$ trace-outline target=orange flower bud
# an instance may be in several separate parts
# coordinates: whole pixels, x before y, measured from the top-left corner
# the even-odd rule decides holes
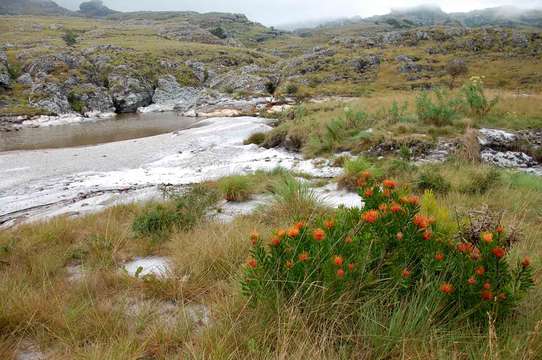
[[[397,185],[398,184],[394,181],[389,179],[387,179],[383,181],[383,186],[386,188],[390,189],[394,189]]]
[[[338,278],[343,278],[345,275],[345,271],[342,269],[338,269],[336,273]]]
[[[317,242],[324,240],[326,236],[325,231],[321,229],[317,229],[313,231],[313,236],[314,240],[319,241]]]
[[[467,281],[468,284],[472,286],[476,284],[477,282],[477,281],[474,277],[470,277]]]
[[[445,255],[441,252],[437,252],[434,257],[436,261],[440,261],[439,262],[444,260],[445,259]]]
[[[304,251],[306,252],[302,252],[298,257],[299,261],[301,262],[305,262],[309,260],[309,256],[308,252]]]
[[[369,210],[369,211],[363,213],[362,215],[362,219],[367,222],[370,223],[374,223],[378,220],[379,214],[377,211],[373,210]]]
[[[531,263],[531,262],[530,258],[526,256],[527,257],[524,257],[521,263],[522,267],[525,268],[529,267]]]
[[[454,292],[454,288],[452,284],[450,283],[443,283],[440,287],[440,291],[444,293],[449,295],[453,293]]]
[[[251,268],[255,269],[257,266],[257,261],[254,259],[252,258],[247,261],[247,265]]]
[[[402,273],[402,277],[406,279],[410,277],[411,275],[411,271],[409,271],[409,270],[405,268],[406,269],[403,269]]]
[[[398,241],[402,241],[404,238],[404,234],[402,232],[398,232],[396,235],[396,237]]]
[[[344,259],[340,256],[337,255],[333,257],[333,261],[336,266],[342,266],[344,262]]]
[[[333,228],[335,224],[334,221],[329,219],[324,222],[324,226],[328,229],[332,229]]]
[[[492,248],[492,253],[499,259],[504,257],[506,255],[506,251],[501,247],[497,247],[493,249]]]
[[[292,238],[296,238],[300,234],[300,230],[296,227],[295,227],[288,229],[288,236]]]
[[[483,233],[482,236],[482,240],[487,243],[489,243],[493,242],[493,234],[491,233]]]

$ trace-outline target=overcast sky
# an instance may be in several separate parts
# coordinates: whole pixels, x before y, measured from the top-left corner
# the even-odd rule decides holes
[[[422,0],[308,0],[104,0],[105,4],[114,10],[125,11],[152,10],[156,11],[173,10],[191,10],[201,12],[215,11],[241,13],[245,14],[252,20],[257,21],[269,26],[309,20],[314,20],[326,18],[349,17],[359,15],[363,17],[388,13],[391,8],[407,7],[430,3],[438,5],[447,12],[467,11],[477,9],[506,5],[511,5],[527,8],[542,7],[542,0]],[[77,9],[82,0],[55,0],[58,4],[71,9]]]

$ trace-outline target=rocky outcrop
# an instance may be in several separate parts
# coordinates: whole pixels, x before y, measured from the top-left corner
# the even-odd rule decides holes
[[[73,112],[67,95],[64,88],[58,84],[45,81],[33,85],[31,91],[31,98],[30,105],[34,107],[46,110],[52,114],[58,115]]]
[[[237,91],[242,92],[246,92],[254,94],[258,93],[262,94],[267,92],[266,85],[270,80],[257,74],[260,70],[258,66],[254,65],[248,65],[236,70],[217,76],[209,82],[209,86],[214,89],[217,89],[228,92],[233,92]]]
[[[510,168],[531,168],[539,165],[536,159],[532,155],[538,152],[542,147],[542,140],[540,137],[542,131],[523,131],[515,133],[497,129],[481,129],[479,132],[479,142],[482,149],[481,154],[482,161],[501,167]]]
[[[9,88],[11,80],[8,68],[8,61],[6,53],[1,49],[0,50],[0,87],[7,88]]]
[[[130,70],[125,66],[115,69],[108,77],[108,81],[110,92],[116,112],[121,113],[136,112],[138,108],[147,106],[151,104],[153,98],[154,90],[151,84],[144,80],[136,77],[135,75],[125,73]]]
[[[69,99],[73,108],[75,104],[79,108],[73,109],[83,114],[92,113],[110,113],[115,111],[113,100],[105,88],[96,86],[95,84],[87,83],[77,87],[77,88],[71,91],[69,95]]]

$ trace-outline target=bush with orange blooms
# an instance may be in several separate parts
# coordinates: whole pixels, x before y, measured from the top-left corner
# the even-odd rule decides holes
[[[498,224],[481,235],[478,242],[450,239],[446,232],[440,231],[438,222],[420,212],[420,197],[406,194],[406,189],[399,186],[395,181],[388,179],[379,184],[366,173],[358,193],[364,198],[365,208],[338,209],[333,218],[319,218],[307,223],[299,222],[286,229],[279,229],[266,240],[255,234],[248,236],[253,245],[245,270],[245,276],[242,283],[245,294],[256,300],[266,300],[278,293],[287,298],[294,296],[305,298],[323,295],[332,299],[341,296],[352,296],[355,300],[372,289],[385,285],[400,288],[406,295],[422,286],[431,286],[440,299],[443,310],[462,312],[481,319],[489,312],[497,316],[507,313],[533,284],[530,259],[526,258],[512,268],[507,258],[511,244],[507,237],[504,227]]]

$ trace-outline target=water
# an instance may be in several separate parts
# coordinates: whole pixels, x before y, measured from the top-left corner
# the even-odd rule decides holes
[[[179,116],[175,113],[165,113],[123,114],[111,119],[74,124],[37,128],[26,128],[12,132],[0,132],[0,151],[48,149],[86,146],[140,138],[152,136],[193,127],[199,119]]]

